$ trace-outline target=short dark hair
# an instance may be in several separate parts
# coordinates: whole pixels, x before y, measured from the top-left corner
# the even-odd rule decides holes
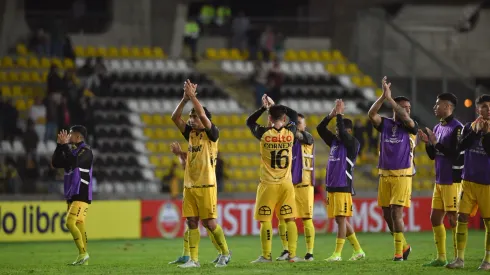
[[[477,98],[476,103],[477,104],[481,104],[485,102],[490,102],[490,95],[486,94],[485,94],[481,95],[481,96]]]
[[[85,127],[81,125],[75,125],[70,128],[71,133],[72,132],[75,132],[80,134],[84,139],[87,137],[87,131]]]
[[[304,119],[305,117],[302,113],[298,113],[298,117],[300,117]]]
[[[447,93],[442,93],[437,96],[437,99],[441,100],[445,100],[451,102],[456,108],[458,101],[458,100],[456,96],[454,94],[446,92]]]
[[[353,129],[353,124],[352,120],[345,118],[343,118],[343,122],[345,129]]]
[[[269,108],[268,112],[272,119],[273,120],[278,120],[282,118],[287,112],[285,106],[281,105],[274,105]]]
[[[399,103],[405,101],[410,102],[410,101],[407,97],[403,96],[396,96],[398,97],[394,97],[393,100],[397,103]]]
[[[207,118],[210,120],[212,120],[212,115],[210,111],[205,107],[203,105],[203,109]],[[192,108],[191,111],[191,113],[195,113],[196,112],[195,108]]]

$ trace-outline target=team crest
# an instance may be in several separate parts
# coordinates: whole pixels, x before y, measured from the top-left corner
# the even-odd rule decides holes
[[[394,125],[392,128],[392,136],[395,137],[396,136],[397,128],[398,128],[397,125]]]

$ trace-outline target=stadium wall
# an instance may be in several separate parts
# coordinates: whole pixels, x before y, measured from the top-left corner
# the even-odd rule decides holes
[[[96,201],[91,204],[87,217],[87,229],[90,240],[113,239],[167,238],[182,237],[185,227],[185,221],[182,217],[181,200],[126,200],[124,201]],[[65,225],[67,206],[63,201],[16,201],[14,202],[0,202],[0,242],[46,241],[69,240],[71,236]],[[217,207],[218,215],[218,220],[227,236],[259,235],[260,229],[259,223],[253,219],[254,200],[246,199],[239,200],[220,200]],[[355,215],[350,221],[357,232],[387,232],[388,229],[383,219],[381,210],[377,205],[376,199],[370,198],[355,198],[353,208]],[[405,210],[404,218],[407,231],[413,232],[428,231],[433,230],[430,221],[431,197],[418,197],[412,199],[412,207]],[[337,230],[334,220],[328,219],[324,202],[321,198],[316,198],[315,203],[313,220],[318,234],[323,234]],[[478,213],[470,222],[470,228],[480,228],[480,217]],[[302,234],[303,226],[298,218],[298,229]],[[206,230],[201,228],[202,235],[206,235]],[[278,221],[274,218],[274,229]]]

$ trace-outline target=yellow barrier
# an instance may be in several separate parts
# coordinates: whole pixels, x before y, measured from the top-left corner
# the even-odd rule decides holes
[[[0,202],[0,242],[19,241],[39,241],[62,240],[70,240],[71,236],[66,226],[66,216],[67,206],[66,202],[60,201],[33,201],[31,202]],[[98,239],[119,239],[140,238],[141,234],[141,203],[137,200],[129,201],[94,201],[89,207],[86,219],[86,227],[89,240]]]

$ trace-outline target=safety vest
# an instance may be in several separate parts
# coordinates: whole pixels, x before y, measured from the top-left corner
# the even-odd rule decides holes
[[[225,6],[219,6],[217,9],[215,23],[220,26],[224,24],[225,23],[227,19],[231,17],[231,10],[229,7]]]
[[[196,38],[200,37],[199,36],[200,29],[198,24],[194,21],[190,21],[186,23],[185,28],[184,35],[187,37]]]
[[[206,25],[212,22],[213,19],[215,15],[215,10],[213,6],[209,5],[203,5],[200,12],[200,19],[202,23]]]

